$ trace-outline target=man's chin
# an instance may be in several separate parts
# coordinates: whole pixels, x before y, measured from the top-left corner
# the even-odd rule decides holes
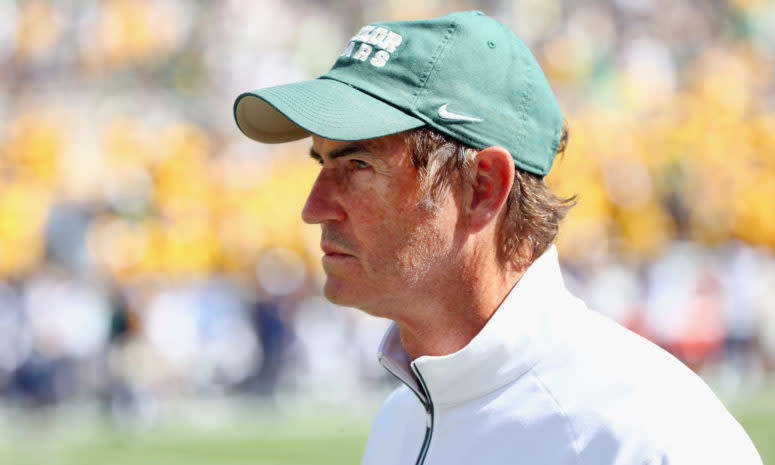
[[[353,285],[338,279],[329,276],[326,280],[323,291],[325,298],[332,303],[339,306],[356,308],[371,313],[367,310],[368,304],[368,299],[360,293],[354,292]]]
[[[327,277],[323,291],[325,298],[336,305],[352,307],[357,303],[357,299],[352,294],[347,285],[340,280],[335,278]]]

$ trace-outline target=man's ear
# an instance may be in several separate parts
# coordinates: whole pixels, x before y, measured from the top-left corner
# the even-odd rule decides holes
[[[505,205],[514,181],[515,171],[514,163],[510,153],[504,148],[496,145],[480,150],[475,159],[476,167],[475,177],[473,181],[471,201],[469,207],[469,225],[476,230],[480,230],[492,221],[496,220]]]

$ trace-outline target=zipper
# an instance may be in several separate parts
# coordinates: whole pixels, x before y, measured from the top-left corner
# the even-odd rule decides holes
[[[380,359],[380,362],[387,371],[403,384],[407,386],[416,396],[425,409],[426,415],[426,430],[422,445],[415,465],[423,465],[429,448],[433,432],[434,422],[434,407],[426,384],[422,376],[414,363],[410,363],[410,366],[420,384],[419,388],[423,391],[421,393],[395,372],[388,359]]]
[[[422,446],[415,465],[423,465],[428,452],[433,432],[434,420],[434,415],[433,417],[434,410],[428,389],[422,376],[416,366],[412,362],[411,367],[416,375],[421,384],[423,390],[428,401],[423,402],[426,412],[426,430]]]

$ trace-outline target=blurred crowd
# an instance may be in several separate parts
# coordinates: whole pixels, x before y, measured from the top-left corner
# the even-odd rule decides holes
[[[300,210],[316,172],[305,142],[268,147],[245,139],[233,124],[232,103],[240,91],[322,75],[361,24],[374,20],[437,16],[458,9],[482,9],[515,29],[534,51],[558,96],[571,129],[570,146],[547,180],[560,193],[579,197],[557,240],[569,287],[594,307],[665,347],[698,371],[738,385],[757,381],[775,368],[775,0],[588,0],[375,1],[229,0],[209,3],[190,0],[105,0],[101,1],[13,0],[0,2],[0,403],[45,406],[67,401],[100,400],[115,414],[139,411],[170,397],[241,393],[269,397],[280,392],[344,398],[388,382],[372,355],[387,323],[322,300],[317,228],[301,224]]]

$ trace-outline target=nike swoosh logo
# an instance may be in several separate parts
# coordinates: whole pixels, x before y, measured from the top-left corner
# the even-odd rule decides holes
[[[451,121],[476,122],[482,122],[483,120],[479,118],[463,115],[451,112],[447,108],[449,104],[445,104],[438,108],[438,115],[443,119]]]

